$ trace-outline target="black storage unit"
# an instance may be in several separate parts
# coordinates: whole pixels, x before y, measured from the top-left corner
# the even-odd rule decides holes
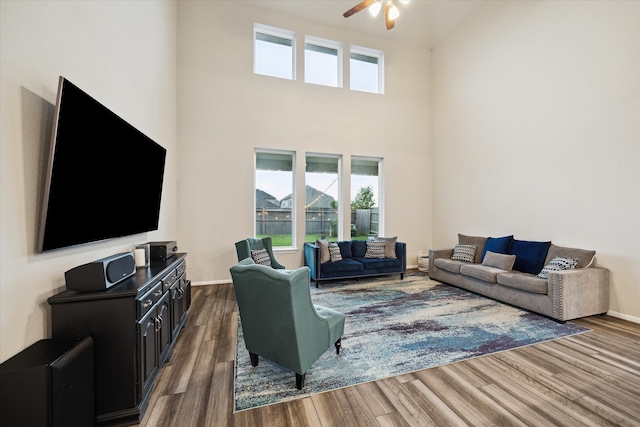
[[[12,426],[89,426],[95,423],[94,398],[94,353],[93,340],[89,335],[63,338],[44,339],[37,342],[0,365],[0,410],[3,425]]]
[[[51,309],[52,335],[56,337],[83,334],[90,334],[95,344],[95,423],[102,426],[120,426],[140,423],[147,408],[149,395],[161,367],[170,358],[179,333],[186,323],[190,297],[190,281],[186,279],[186,254],[178,254],[166,260],[151,260],[150,267],[138,268],[134,275],[103,291],[84,293],[68,290],[60,293],[48,299]]]

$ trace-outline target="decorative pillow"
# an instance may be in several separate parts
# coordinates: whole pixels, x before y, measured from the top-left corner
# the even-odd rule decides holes
[[[351,242],[349,241],[342,241],[337,243],[340,249],[341,255],[343,259],[347,258],[351,258],[353,257],[352,253]]]
[[[455,245],[453,254],[451,259],[468,263],[473,263],[475,258],[476,245],[462,245],[459,244]]]
[[[495,253],[509,254],[509,251],[513,241],[513,235],[509,235],[511,236],[507,236],[496,238],[489,237],[486,242],[483,251],[482,258],[483,260],[487,251],[491,251]]]
[[[269,255],[266,249],[261,249],[259,250],[251,250],[251,256],[253,260],[256,264],[259,264],[271,267],[271,260]]]
[[[328,248],[330,256],[330,261],[333,262],[342,261],[342,258],[340,248],[337,243],[333,242],[332,242],[328,244]]]
[[[396,259],[397,257],[396,252],[396,248],[397,236],[395,237],[377,237],[373,240],[380,240],[385,241],[385,245],[384,256],[385,258],[389,258]]]
[[[548,279],[549,272],[554,271],[558,271],[574,269],[577,265],[580,260],[577,258],[569,258],[555,257],[546,265],[543,268],[537,276],[538,277],[544,279]]]
[[[474,263],[480,264],[482,261],[484,253],[484,248],[487,241],[487,237],[475,236],[469,236],[461,234],[458,234],[458,243],[464,245],[476,245],[476,252],[475,256]]]
[[[482,262],[482,265],[493,267],[508,271],[511,271],[513,267],[516,260],[516,256],[512,255],[500,254],[488,251],[485,256]]]
[[[385,248],[386,242],[383,240],[367,240],[366,243],[367,249],[364,258],[385,258]]]
[[[518,271],[537,275],[542,270],[551,242],[522,241],[514,239],[511,246],[510,253],[517,256],[513,269]]]
[[[320,263],[325,263],[330,261],[330,256],[328,242],[325,240],[316,240],[316,245],[319,247],[320,251]]]

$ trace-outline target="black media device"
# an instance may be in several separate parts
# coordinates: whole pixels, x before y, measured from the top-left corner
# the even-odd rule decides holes
[[[132,253],[128,252],[114,255],[79,266],[65,272],[66,285],[67,289],[81,292],[94,292],[107,289],[114,285],[131,276],[136,272],[134,257]]]
[[[150,246],[150,258],[156,260],[166,260],[170,258],[176,254],[178,250],[177,241],[163,241],[161,242],[149,242]]]
[[[158,229],[160,207],[166,152],[164,148],[125,121],[65,78],[60,77],[50,150],[45,179],[37,251],[42,252],[118,237],[146,232]]]

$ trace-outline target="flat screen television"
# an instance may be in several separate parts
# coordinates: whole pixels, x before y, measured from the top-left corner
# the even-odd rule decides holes
[[[42,252],[155,230],[158,228],[166,154],[165,149],[66,79],[60,76],[53,128],[52,139],[46,173],[38,239],[37,251]]]

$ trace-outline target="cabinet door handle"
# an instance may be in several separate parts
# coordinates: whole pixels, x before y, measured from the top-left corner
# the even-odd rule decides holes
[[[158,289],[158,290],[154,292],[154,296],[159,296],[163,293],[162,289]]]
[[[151,300],[146,300],[143,305],[143,309],[144,308],[148,307],[153,304],[153,301]]]

